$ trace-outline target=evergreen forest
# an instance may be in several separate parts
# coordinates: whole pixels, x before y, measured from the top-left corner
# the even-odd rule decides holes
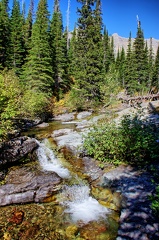
[[[53,115],[55,103],[62,101],[74,110],[78,110],[91,108],[109,104],[116,97],[119,92],[124,91],[131,96],[142,95],[148,92],[154,86],[158,88],[159,82],[159,47],[157,53],[153,53],[152,42],[149,47],[144,38],[142,27],[138,21],[136,37],[133,43],[130,32],[127,50],[119,50],[116,57],[114,51],[114,42],[102,20],[101,0],[77,0],[80,4],[78,11],[78,20],[73,32],[69,32],[68,26],[64,30],[62,17],[59,0],[54,0],[52,16],[48,10],[47,0],[39,0],[37,9],[34,9],[34,0],[30,0],[30,6],[26,14],[25,4],[21,10],[20,0],[13,0],[13,5],[10,10],[8,0],[0,0],[0,135],[1,141],[6,140],[9,131],[13,131],[16,119],[21,119],[26,118],[33,119],[37,117],[44,118]]]

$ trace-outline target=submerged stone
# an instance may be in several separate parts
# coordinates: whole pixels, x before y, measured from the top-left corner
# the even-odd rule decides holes
[[[71,225],[67,227],[66,232],[66,236],[70,239],[74,239],[78,232],[78,227],[75,225]]]

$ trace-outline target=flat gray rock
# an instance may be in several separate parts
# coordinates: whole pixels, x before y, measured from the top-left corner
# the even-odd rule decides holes
[[[55,172],[49,173],[51,172],[44,172],[39,170],[37,171],[33,171],[31,167],[18,167],[14,168],[11,168],[9,173],[7,175],[6,180],[6,184],[0,186],[0,206],[3,206],[13,204],[24,203],[39,202],[43,202],[44,199],[56,193],[60,188],[60,184],[62,180]]]

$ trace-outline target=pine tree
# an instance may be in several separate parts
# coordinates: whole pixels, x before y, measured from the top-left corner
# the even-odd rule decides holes
[[[157,53],[155,59],[154,69],[152,82],[152,86],[156,86],[159,90],[159,47],[158,45]]]
[[[115,66],[117,70],[119,70],[120,62],[120,52],[119,47],[117,53],[117,54],[115,62]]]
[[[131,31],[130,33],[128,43],[127,52],[126,56],[124,72],[125,77],[125,81],[123,85],[123,86],[126,90],[128,94],[132,94],[134,90],[133,88],[134,78],[134,58],[132,48],[132,44]]]
[[[148,60],[149,64],[148,62],[149,73],[148,84],[149,88],[151,88],[153,79],[153,75],[154,63],[154,56],[152,44],[152,38],[150,38],[150,41],[149,54]]]
[[[74,89],[75,93],[75,96],[82,100],[86,103],[86,101],[96,102],[101,100],[100,89],[100,85],[103,80],[102,67],[103,69],[103,60],[101,57],[101,53],[103,49],[102,46],[102,37],[101,30],[102,30],[100,14],[101,14],[100,5],[100,1],[97,1],[94,11],[92,7],[94,6],[95,0],[86,0],[88,1],[78,0],[82,5],[81,9],[77,9],[80,16],[78,20],[77,37],[75,49],[76,58],[75,71],[75,85]]]
[[[143,60],[144,66],[144,82],[143,86],[145,89],[145,91],[148,91],[150,87],[149,76],[150,76],[149,73],[150,72],[149,65],[149,52],[147,44],[147,40],[145,44],[144,55],[144,62]]]
[[[49,43],[49,34],[48,30],[49,24],[49,13],[47,9],[47,1],[45,0],[40,0],[38,6],[35,23],[33,25],[31,39],[31,45],[25,66],[23,76],[23,81],[25,81],[25,85],[29,86],[29,88],[35,91],[37,91],[44,92],[48,94],[52,91],[54,84],[53,77],[53,73],[51,63],[51,51]]]
[[[106,73],[108,72],[110,64],[110,47],[109,42],[110,40],[108,34],[108,30],[107,32],[106,27],[104,27],[103,40],[103,72]]]
[[[75,54],[76,38],[76,26],[71,34],[72,35],[69,42],[69,46],[67,54],[68,56],[68,73],[70,77],[73,80],[71,81],[75,81],[73,79],[75,78],[73,78],[75,67],[75,58],[76,54]]]
[[[30,46],[31,40],[32,31],[33,19],[34,4],[33,0],[31,0],[30,3],[30,5],[27,17],[24,24],[24,38],[25,44],[26,54],[27,56],[29,49],[32,47]]]
[[[10,61],[10,68],[14,68],[17,74],[21,74],[20,73],[21,68],[24,63],[25,53],[24,41],[23,32],[23,17],[20,11],[20,7],[19,2],[18,0],[14,0],[13,2],[13,6],[11,15],[10,24],[10,36],[11,34],[10,41],[10,57],[9,55]]]
[[[114,49],[114,40],[113,36],[112,36],[109,42],[109,49],[110,53],[109,51],[110,64],[113,64],[115,62]]]
[[[0,3],[0,69],[2,69],[6,67],[7,66],[8,54],[9,36],[10,38],[9,24],[8,7],[8,1],[4,0],[1,0]]]
[[[143,88],[147,87],[148,78],[147,75],[147,65],[148,61],[147,50],[145,49],[144,36],[143,32],[141,28],[141,24],[140,21],[138,22],[137,35],[134,42],[134,63],[135,69],[134,74],[134,78],[136,89],[137,92],[141,92],[143,89]]]
[[[119,63],[118,66],[119,78],[118,82],[119,86],[120,86],[124,88],[125,84],[125,71],[124,73],[125,69],[125,63],[126,59],[125,52],[124,48],[122,46],[122,49],[120,53],[119,54],[119,58],[118,56],[119,60],[118,59]]]
[[[53,76],[55,83],[55,95],[59,98],[60,91],[62,91],[66,90],[68,85],[67,66],[67,35],[66,31],[64,35],[63,30],[62,16],[59,5],[59,0],[55,0],[54,5],[54,10],[51,22],[50,29],[50,42],[52,53],[51,51],[52,59],[52,65],[54,74]]]

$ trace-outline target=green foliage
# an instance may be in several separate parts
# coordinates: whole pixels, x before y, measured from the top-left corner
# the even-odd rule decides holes
[[[26,90],[23,97],[23,101],[21,105],[21,113],[23,116],[31,118],[40,117],[42,116],[44,112],[47,112],[48,100],[45,93],[40,92],[36,92],[32,90]]]
[[[159,88],[159,47],[158,47],[156,56],[155,60],[154,69],[152,82],[152,86],[155,86]]]
[[[94,130],[90,132],[84,142],[84,147],[87,151],[88,154],[92,156],[97,160],[104,162],[114,162],[120,158],[120,152],[122,145],[122,140],[121,142],[119,138],[117,141],[118,135],[118,130],[115,126],[115,124],[109,124],[106,126],[107,125],[103,125],[99,127],[94,127]]]
[[[100,84],[103,80],[103,74],[102,70],[103,66],[103,54],[102,35],[101,33],[102,29],[100,3],[100,1],[91,0],[87,1],[87,5],[83,0],[78,1],[83,5],[78,11],[80,16],[78,20],[78,29],[76,32],[76,38],[75,49],[74,62],[73,64],[74,68],[73,72],[73,76],[75,80],[75,86],[74,90],[76,91],[76,98],[84,98],[86,103],[88,101],[95,103],[101,100],[100,88]],[[96,7],[94,10],[93,8],[96,1]]]
[[[28,11],[28,15],[26,19],[24,20],[24,24],[23,28],[24,34],[25,45],[26,51],[26,56],[29,52],[29,50],[31,47],[30,43],[31,45],[32,26],[33,24],[33,7],[34,3],[33,0],[30,1],[30,6]]]
[[[72,109],[76,109],[77,111],[81,111],[87,109],[89,107],[91,106],[88,104],[92,104],[90,102],[86,102],[84,96],[83,98],[84,92],[84,90],[81,91],[81,89],[78,89],[73,87],[71,91],[70,92],[69,101],[69,105]]]
[[[54,87],[54,94],[57,98],[58,100],[60,97],[60,93],[65,92],[69,89],[69,81],[67,71],[67,34],[64,34],[63,32],[62,15],[59,8],[59,1],[57,0],[54,3],[54,10],[53,15],[50,26],[50,36],[51,54],[53,70],[53,78],[55,82]]]
[[[48,111],[47,109],[49,104],[48,99],[45,93],[39,92],[35,92],[34,90],[22,89],[21,84],[20,86],[19,78],[15,75],[14,71],[8,71],[8,72],[4,70],[0,75],[0,141],[2,141],[7,138],[8,133],[13,131],[14,127],[15,119],[21,117],[19,118],[30,117],[28,118],[42,117],[45,113],[46,115]]]
[[[159,133],[154,125],[145,120],[146,121],[141,121],[137,115],[133,117],[129,116],[124,116],[120,124],[116,125],[115,123],[108,123],[94,128],[94,130],[90,132],[84,142],[84,148],[86,148],[88,154],[92,156],[96,159],[100,161],[106,161],[115,163],[118,162],[124,162],[137,165],[143,165],[159,157],[158,149],[158,145],[156,141],[159,137]]]
[[[146,45],[145,44],[144,40],[144,36],[143,32],[141,28],[141,24],[139,22],[137,30],[137,35],[134,41],[133,48],[134,46],[133,57],[133,80],[131,84],[131,89],[132,87],[133,92],[138,92],[140,95],[143,94],[143,89],[148,89],[148,82],[149,78],[148,67],[148,50]]]
[[[117,80],[119,77],[119,72],[116,70],[115,65],[116,64],[111,64],[109,67],[109,72],[105,75],[104,82],[100,85],[100,89],[102,97],[102,101],[104,105],[108,105],[114,103],[112,102],[116,101],[116,96],[119,92],[120,90],[120,86],[118,81]]]
[[[49,35],[48,31],[49,21],[49,13],[47,9],[47,1],[45,0],[40,0],[38,6],[35,23],[33,24],[30,47],[29,54],[26,60],[26,62],[24,68],[24,72],[22,78],[25,86],[27,86],[35,91],[40,92],[38,91],[44,92],[49,94],[53,91],[52,90],[54,83],[52,76],[53,74],[51,63],[51,52],[49,42]]]
[[[110,43],[110,39],[108,34],[108,30],[107,32],[106,27],[104,27],[103,38],[102,42],[103,46],[103,72],[106,73],[109,71],[109,67],[111,63],[112,59],[111,57],[111,53],[110,48],[111,50]]]
[[[12,121],[19,113],[19,108],[21,100],[21,92],[20,88],[19,81],[14,72],[12,71],[8,71],[10,72],[3,71],[0,75],[0,138],[2,139],[6,137],[7,136],[7,132],[11,131],[13,128],[13,121]]]
[[[14,0],[13,2],[13,6],[10,21],[10,39],[9,66],[10,68],[14,68],[14,69],[18,75],[20,74],[20,70],[23,64],[24,64],[25,52],[24,40],[23,31],[23,17],[21,12],[20,11],[20,4],[18,0]]]
[[[7,66],[8,54],[9,34],[9,16],[7,10],[8,12],[8,1],[2,0],[0,2],[0,69],[2,69]]]
[[[153,196],[151,198],[152,204],[151,202],[151,207],[154,212],[158,217],[159,215],[159,186],[157,186],[156,189],[156,194]]]

